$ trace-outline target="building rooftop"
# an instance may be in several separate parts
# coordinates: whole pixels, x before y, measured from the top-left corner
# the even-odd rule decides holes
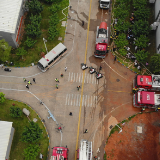
[[[19,16],[20,10],[23,0],[0,0],[0,31],[11,33],[15,33],[17,22]]]
[[[11,131],[12,125],[13,122],[1,121],[0,122],[0,160],[4,159],[2,160],[4,160],[6,155],[7,149],[9,143]]]

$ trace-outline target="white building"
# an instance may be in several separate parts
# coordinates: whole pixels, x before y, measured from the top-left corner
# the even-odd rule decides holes
[[[0,121],[0,160],[8,160],[9,158],[11,147],[12,142],[14,133],[14,128],[12,127],[12,123],[14,122]]]
[[[14,47],[18,47],[18,41],[20,34],[21,26],[22,28],[23,17],[25,10],[25,1],[27,0],[0,0],[0,40],[3,39],[8,42],[10,46]]]

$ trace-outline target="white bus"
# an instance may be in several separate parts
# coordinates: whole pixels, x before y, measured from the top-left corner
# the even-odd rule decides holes
[[[65,46],[61,43],[60,43],[55,47],[43,57],[38,61],[37,67],[43,72],[47,71],[50,67],[54,64],[66,53],[67,53],[67,49],[66,46]]]

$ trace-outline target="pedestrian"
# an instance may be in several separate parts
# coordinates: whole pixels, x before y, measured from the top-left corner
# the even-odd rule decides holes
[[[96,160],[97,158],[97,156],[94,156],[94,159]]]
[[[146,108],[142,107],[141,112],[145,111],[145,109]]]
[[[58,84],[56,84],[56,88],[58,89]]]
[[[27,79],[23,78],[24,82],[26,82],[26,80]]]
[[[117,58],[115,54],[114,61],[115,62]]]
[[[88,133],[88,131],[89,130],[85,129],[84,133]]]
[[[26,85],[26,88],[29,89],[29,87],[30,86]]]
[[[78,91],[79,90],[79,86],[77,86]]]
[[[70,112],[69,115],[72,116],[72,112]]]
[[[33,78],[33,82],[37,83],[35,81],[35,78]]]
[[[28,84],[32,84],[31,85],[33,84],[29,81],[28,80]]]
[[[141,71],[141,68],[139,64],[137,67],[137,69]]]
[[[106,53],[110,52],[109,51],[109,47],[108,45]]]
[[[102,70],[102,66],[100,66],[99,70]]]
[[[116,47],[114,45],[113,50],[114,51],[116,51]]]
[[[134,65],[136,67],[138,65],[137,60],[135,60]]]
[[[61,77],[63,77],[63,74],[61,74]]]
[[[82,26],[84,26],[84,21],[82,21]]]
[[[146,61],[146,68],[149,64],[148,61],[147,63]]]
[[[67,71],[67,67],[65,67],[65,73]]]
[[[60,81],[56,78],[55,81],[58,82]]]

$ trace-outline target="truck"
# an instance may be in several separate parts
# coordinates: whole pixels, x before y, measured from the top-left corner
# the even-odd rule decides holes
[[[68,160],[68,155],[69,149],[66,147],[68,146],[64,147],[53,147],[53,150],[52,155],[50,160]]]
[[[85,140],[82,139],[80,142],[80,145],[78,150],[77,151],[77,160],[92,160],[92,142]]]
[[[148,91],[160,91],[160,75],[155,75],[151,74],[153,75],[137,75],[133,81],[133,87],[136,88],[142,88]]]
[[[153,108],[157,109],[155,108],[159,109],[160,105],[160,93],[156,92],[154,92],[139,90],[141,91],[139,91],[133,95],[133,106],[139,108]]]
[[[110,0],[99,0],[99,7],[102,9],[109,9],[110,5]]]
[[[94,56],[100,58],[105,58],[107,52],[108,42],[108,30],[107,23],[105,22],[101,22],[100,26],[97,26],[96,38],[96,42]]]

